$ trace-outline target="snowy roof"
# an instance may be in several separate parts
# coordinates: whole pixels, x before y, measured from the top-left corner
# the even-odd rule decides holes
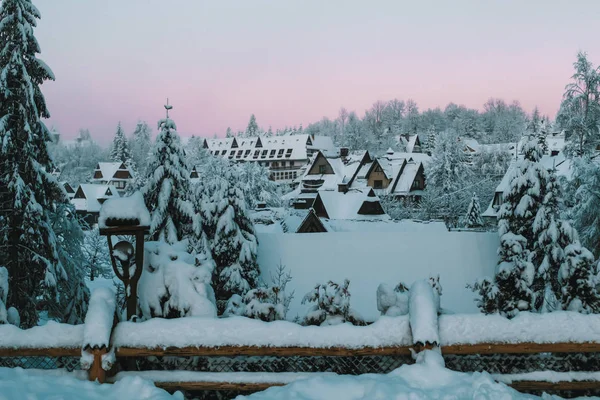
[[[406,164],[402,170],[397,176],[394,181],[390,184],[390,193],[395,194],[405,194],[410,192],[413,183],[418,173],[419,169],[423,166],[422,162],[416,162],[412,160],[411,161],[406,163]]]
[[[341,282],[346,278],[350,279],[351,306],[368,319],[375,319],[378,315],[376,300],[377,286],[382,283],[395,284],[402,282],[410,286],[414,281],[439,275],[443,291],[441,299],[442,307],[455,312],[477,312],[474,293],[464,286],[484,276],[493,276],[497,262],[498,235],[494,232],[449,232],[435,224],[423,225],[417,230],[399,232],[371,230],[367,231],[335,232],[308,234],[270,234],[258,233],[258,260],[264,279],[268,281],[278,265],[286,265],[293,278],[288,287],[289,291],[295,290],[296,295],[292,302],[288,316],[293,318],[296,314],[303,315],[308,307],[300,303],[303,296],[317,284],[329,281]],[[310,262],[307,262],[307,252],[310,252]]]
[[[105,184],[81,184],[76,191],[75,195],[71,200],[72,203],[77,211],[95,212],[99,212],[102,206],[101,202],[109,198],[120,197],[118,190],[114,186]]]
[[[416,143],[418,139],[418,135],[414,134],[416,135],[413,135],[409,136],[406,145],[406,152],[411,153],[414,151]]]
[[[308,154],[307,149],[316,150],[321,149],[331,151],[335,149],[330,137],[316,136],[314,138],[308,134],[295,135],[243,138],[238,137],[234,138],[226,138],[206,139],[207,148],[212,154],[238,161],[272,161],[303,160],[308,159]]]
[[[330,219],[333,220],[339,219],[344,220],[389,220],[390,218],[387,214],[375,215],[362,215],[358,213],[365,202],[379,202],[379,198],[375,196],[371,197],[368,196],[372,188],[358,188],[351,189],[347,192],[340,192],[336,190],[320,190],[317,195],[321,200]]]
[[[119,170],[124,170],[128,171],[131,176],[131,172],[129,169],[124,163],[120,162],[99,162],[94,172],[100,171],[103,177],[99,178],[93,178],[92,181],[119,180],[129,180],[122,178],[116,178],[115,175]]]

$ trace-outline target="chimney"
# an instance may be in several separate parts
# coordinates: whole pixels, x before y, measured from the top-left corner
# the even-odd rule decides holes
[[[338,183],[338,192],[343,193],[347,193],[348,191],[348,184],[346,183]]]

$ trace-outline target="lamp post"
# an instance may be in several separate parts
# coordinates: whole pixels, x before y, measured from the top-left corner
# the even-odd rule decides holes
[[[124,284],[126,302],[127,320],[131,320],[133,316],[137,314],[137,285],[143,270],[144,262],[144,236],[150,232],[150,215],[144,204],[142,194],[138,192],[129,197],[110,199],[105,202],[102,206],[98,223],[100,235],[108,237],[107,239],[112,267],[115,274]],[[126,235],[135,237],[135,246],[127,241],[120,241],[113,246],[112,235]]]

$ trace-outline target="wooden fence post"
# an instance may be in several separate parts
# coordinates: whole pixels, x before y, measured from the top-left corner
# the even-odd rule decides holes
[[[108,352],[106,348],[101,349],[93,349],[92,352],[93,358],[93,362],[89,370],[89,380],[92,381],[96,381],[96,380],[100,383],[105,383],[106,379],[106,372],[102,367],[102,356]]]

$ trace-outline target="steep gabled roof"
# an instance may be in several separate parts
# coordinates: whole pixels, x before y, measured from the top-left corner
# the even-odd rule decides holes
[[[381,206],[378,198],[374,193],[372,189],[368,188],[352,189],[345,193],[333,190],[320,190],[313,205],[317,216],[324,218],[333,219],[390,219],[386,214],[382,214],[376,210]],[[368,210],[375,210],[374,212]]]
[[[73,199],[71,201],[77,211],[94,212],[99,212],[103,201],[109,198],[120,197],[119,193],[115,187],[111,185],[97,184],[80,184]]]
[[[406,194],[410,192],[412,185],[416,178],[419,172],[423,173],[424,168],[423,163],[412,160],[410,162],[406,162],[402,169],[399,173],[397,179],[393,182],[392,189],[389,193],[396,194]]]
[[[128,171],[130,175],[132,175],[130,170],[124,163],[120,162],[100,162],[96,167],[93,180],[128,180],[121,178],[116,178],[115,175],[117,171],[124,170]],[[98,172],[100,172],[101,176],[98,176]]]
[[[328,231],[321,220],[316,214],[313,208],[311,208],[301,223],[297,228],[296,233],[324,233]]]

